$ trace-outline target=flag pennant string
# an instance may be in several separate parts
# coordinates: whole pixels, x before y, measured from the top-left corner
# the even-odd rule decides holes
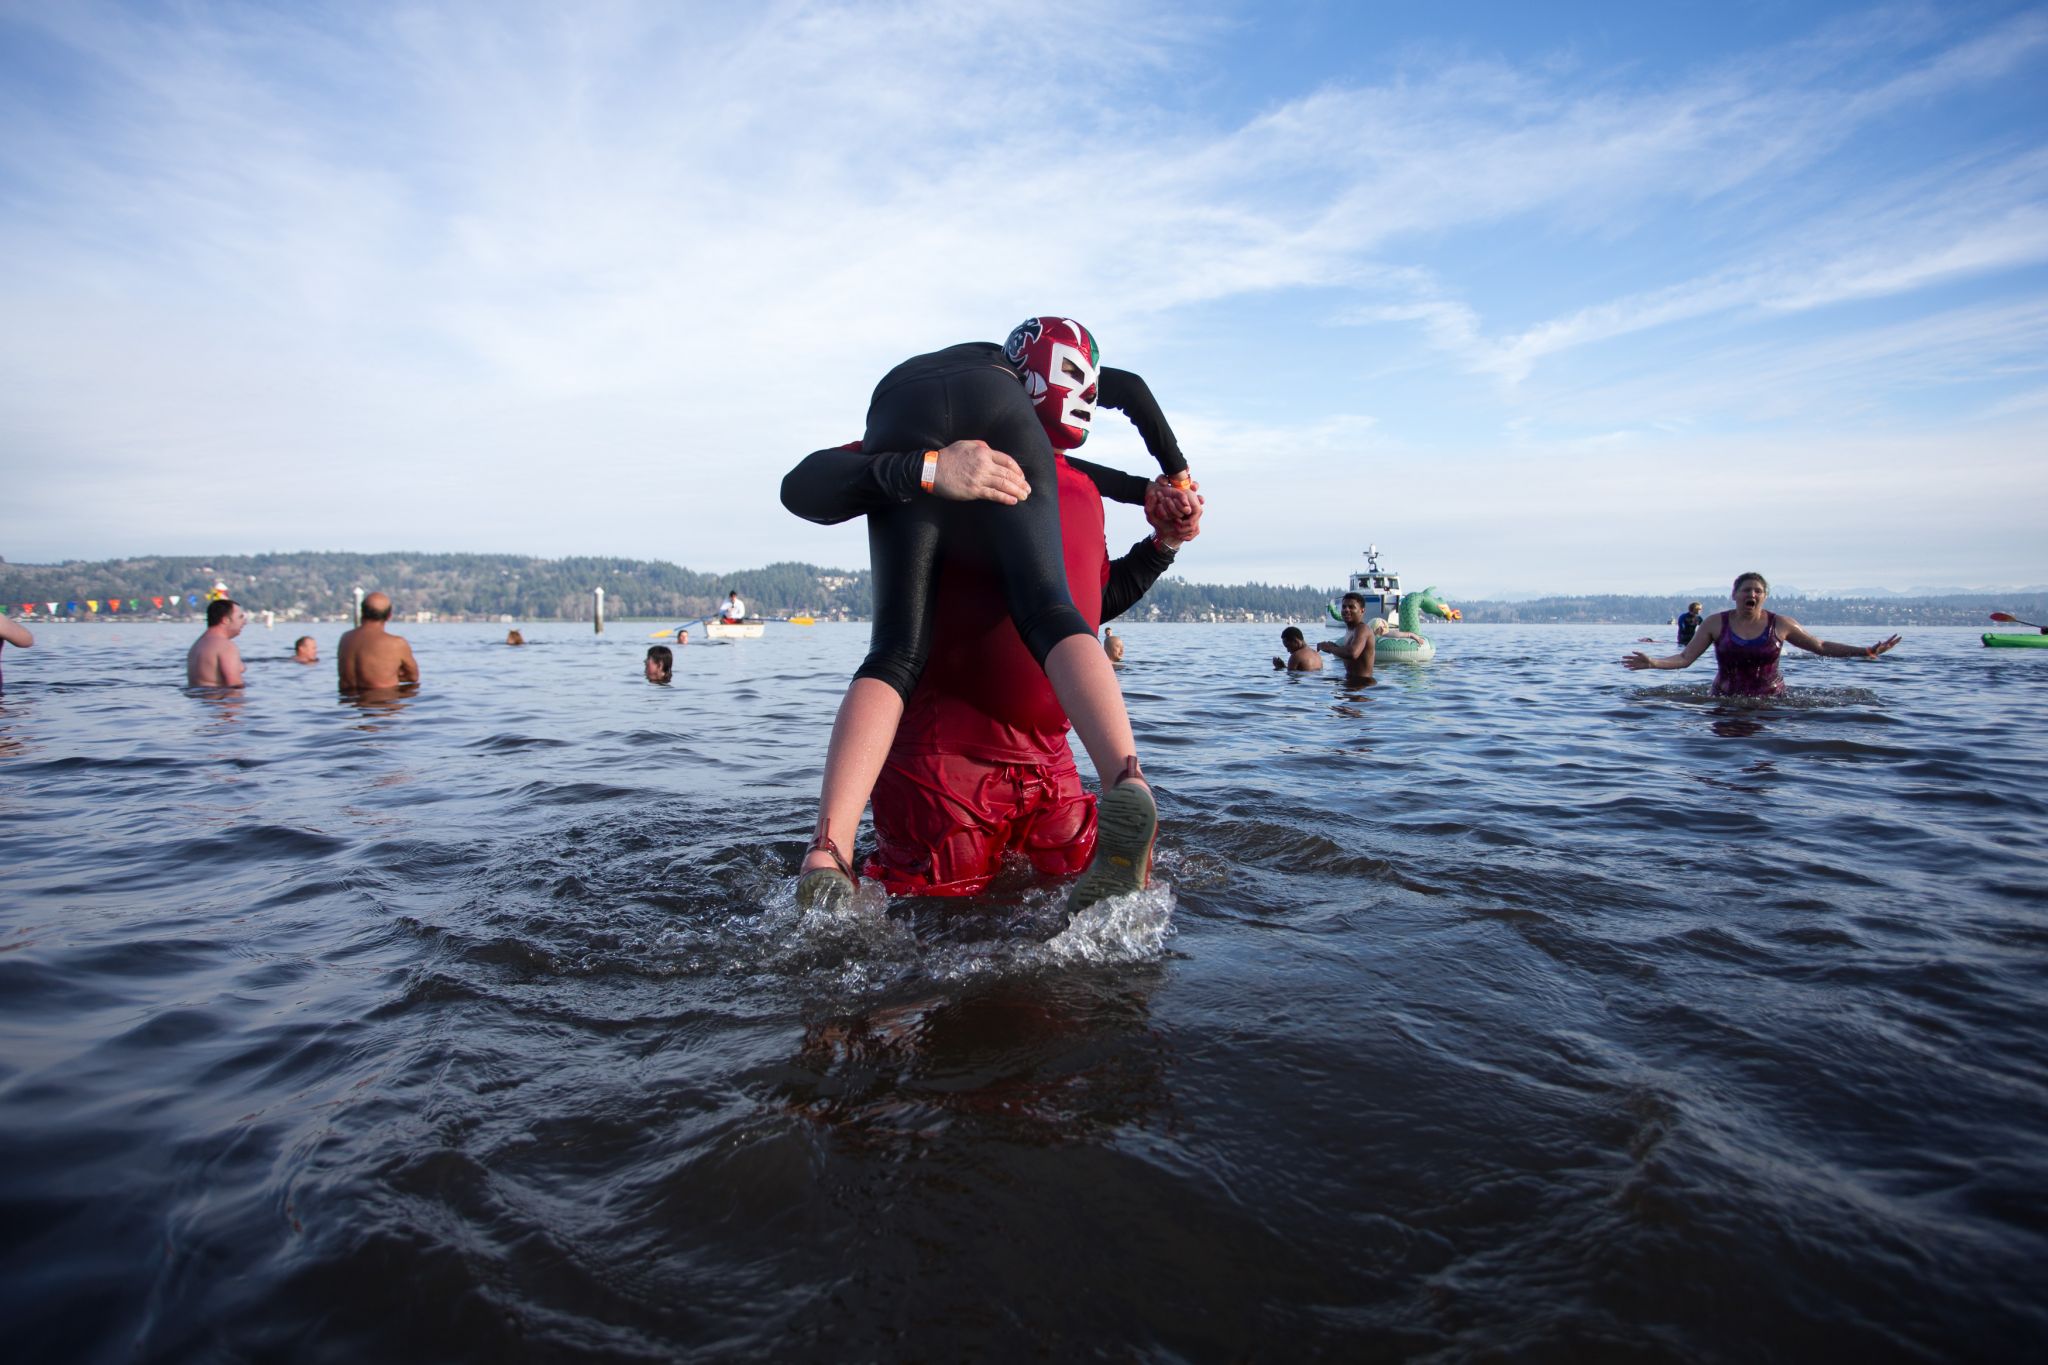
[[[101,598],[41,602],[26,601],[18,604],[24,614],[33,617],[40,611],[52,617],[64,614],[79,614],[81,607],[90,615],[128,613],[140,613],[147,607],[160,611],[174,609],[195,610],[203,603],[225,598],[227,594],[218,590],[206,593],[194,592],[124,598],[117,596]]]

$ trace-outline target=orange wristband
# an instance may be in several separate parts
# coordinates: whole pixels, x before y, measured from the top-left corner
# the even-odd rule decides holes
[[[933,491],[937,473],[938,454],[937,450],[928,450],[924,456],[920,488],[928,494]]]

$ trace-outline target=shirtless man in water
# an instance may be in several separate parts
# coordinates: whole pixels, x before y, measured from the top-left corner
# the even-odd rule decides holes
[[[1321,671],[1324,666],[1321,654],[1307,645],[1304,632],[1298,627],[1289,625],[1281,634],[1282,646],[1289,652],[1284,656],[1275,656],[1272,661],[1274,669],[1283,669],[1289,672]]]
[[[420,670],[408,641],[387,631],[393,603],[382,591],[372,593],[364,599],[361,611],[362,623],[342,636],[336,649],[340,691],[347,693],[390,690],[420,682]]]
[[[233,600],[226,598],[209,602],[207,610],[207,629],[188,651],[187,662],[188,685],[196,687],[240,687],[244,685],[244,666],[234,641],[249,619],[245,610]]]
[[[1347,671],[1347,683],[1354,686],[1374,683],[1375,635],[1366,619],[1363,596],[1354,592],[1347,592],[1341,600],[1340,613],[1348,632],[1342,641],[1320,641],[1314,648],[1343,661]]]

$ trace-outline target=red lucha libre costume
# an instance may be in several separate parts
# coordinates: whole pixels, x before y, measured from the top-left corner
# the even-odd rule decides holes
[[[895,893],[971,896],[986,887],[1010,849],[1026,855],[1042,872],[1064,875],[1086,868],[1095,845],[1095,800],[1083,790],[1067,740],[1068,722],[1034,652],[1012,621],[996,556],[965,527],[966,504],[927,504],[920,514],[955,518],[941,537],[936,572],[899,575],[908,592],[933,591],[929,632],[920,632],[907,666],[873,650],[889,667],[878,672],[904,693],[907,706],[871,802],[879,848],[863,869]],[[1053,441],[1061,560],[1067,593],[1090,633],[1128,609],[1173,561],[1173,552],[1150,536],[1113,564],[1105,551],[1102,497],[1144,505],[1149,481],[1056,453],[1080,443],[1096,402],[1125,412],[1169,475],[1187,466],[1144,380],[1129,372],[1095,367],[1092,337],[1068,319],[1035,319],[1016,330],[1005,348],[970,343],[898,367],[987,369],[1005,362]],[[782,499],[791,512],[825,525],[902,508],[931,496],[919,487],[922,449],[866,451],[857,443],[812,453],[783,480]],[[1077,360],[1085,388],[1063,387],[1044,378],[1064,357]],[[876,638],[892,636],[884,618],[908,613],[890,594],[878,592]]]
[[[863,869],[894,894],[971,895],[986,889],[1008,851],[1020,852],[1044,875],[1075,875],[1087,866],[1095,845],[1095,798],[1083,788],[1067,738],[1069,723],[1050,685],[1011,621],[992,570],[950,556],[943,561],[931,655],[910,699],[871,802],[878,847]],[[1172,555],[1147,538],[1113,567],[1105,551],[1102,491],[1063,457],[1057,460],[1064,561],[1071,597],[1093,631],[1129,606],[1172,561]],[[1114,578],[1122,599],[1107,601]]]

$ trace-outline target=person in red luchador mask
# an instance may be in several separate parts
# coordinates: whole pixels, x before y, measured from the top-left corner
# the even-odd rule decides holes
[[[1094,639],[1105,609],[1100,482],[1117,485],[1124,500],[1144,502],[1154,526],[1198,528],[1199,502],[1172,434],[1142,378],[1102,367],[1092,334],[1071,319],[1040,317],[1016,327],[1005,344],[968,343],[905,361],[877,385],[861,442],[811,455],[784,480],[783,501],[796,514],[826,523],[867,515],[876,609],[871,647],[840,709],[827,762],[818,827],[797,888],[800,903],[824,904],[852,890],[853,870],[845,854],[871,791],[876,796],[878,829],[893,798],[876,789],[877,779],[935,785],[956,808],[971,809],[960,784],[993,782],[980,769],[914,774],[896,758],[953,756],[968,764],[1050,761],[1042,724],[1014,745],[980,743],[952,720],[952,701],[1004,723],[1032,712],[990,702],[995,688],[1042,689],[1063,753],[1065,720],[1071,716],[1104,785],[1097,852],[1069,899],[1070,910],[1146,885],[1157,819],[1111,666]],[[1166,474],[1149,483],[1063,456],[1087,437],[1098,403],[1129,415]],[[919,701],[921,679],[941,650],[945,660],[972,660],[974,682],[947,663],[927,702]],[[996,625],[1007,626],[1019,653],[993,668],[985,651]],[[1089,511],[1080,543],[1064,534],[1064,517],[1085,504]],[[987,879],[981,873],[952,878],[930,858],[938,885]],[[1071,814],[1080,788],[1046,797]],[[1009,822],[985,802],[985,830]],[[1090,562],[1076,578],[1073,556],[1078,542]],[[905,705],[923,708],[911,727]],[[1067,475],[1092,490],[1082,497]]]

